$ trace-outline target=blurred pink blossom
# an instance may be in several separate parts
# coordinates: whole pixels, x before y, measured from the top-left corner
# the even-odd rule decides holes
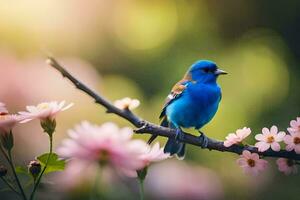
[[[290,135],[286,135],[284,138],[284,141],[287,146],[286,145],[286,150],[289,151],[296,150],[294,151],[298,154],[300,154],[300,132],[290,132]]]
[[[145,181],[145,191],[149,199],[165,199],[180,200],[184,199],[189,200],[203,199],[210,200],[223,199],[223,191],[222,184],[220,179],[214,171],[204,167],[196,166],[191,163],[188,164],[184,162],[175,160],[170,160],[151,166],[148,171],[148,175]]]
[[[161,149],[158,142],[157,142],[151,147],[149,146],[147,151],[143,154],[140,157],[140,158],[144,163],[145,166],[147,166],[151,164],[153,162],[158,162],[167,159],[171,157],[169,153],[164,153],[164,151],[162,147]]]
[[[115,101],[114,104],[117,108],[122,109],[127,109],[132,110],[136,108],[140,105],[140,101],[136,99],[132,99],[128,97],[125,97],[125,98],[118,100]]]
[[[263,128],[262,130],[262,134],[257,134],[255,137],[255,139],[259,141],[255,145],[258,149],[258,151],[263,152],[267,150],[271,147],[272,150],[275,151],[280,151],[280,146],[279,142],[283,141],[283,139],[285,136],[286,135],[285,132],[278,132],[278,128],[276,126],[272,126],[270,130],[267,128]]]
[[[300,132],[300,117],[297,117],[296,120],[292,120],[290,123],[290,126],[287,130],[291,133],[295,133]]]
[[[136,170],[140,169],[144,166],[144,162],[139,158],[147,151],[148,147],[144,141],[140,140],[132,140],[132,129],[127,127],[120,129],[115,123],[106,123],[100,126],[90,124],[89,122],[82,122],[81,124],[76,126],[74,130],[70,130],[69,133],[70,138],[64,140],[61,147],[57,150],[60,156],[64,158],[71,158],[90,163],[99,163],[102,165],[108,165],[125,175],[130,176],[136,176]]]
[[[65,170],[63,172],[59,172],[55,177],[55,183],[56,181],[59,185],[58,189],[61,190],[71,190],[81,185],[92,184],[93,181],[96,176],[97,172],[97,165],[91,163],[78,160],[72,160],[67,163]]]
[[[238,165],[240,165],[243,169],[246,174],[255,175],[259,175],[257,174],[261,171],[264,171],[266,168],[268,163],[266,160],[260,159],[258,154],[256,153],[252,153],[247,150],[244,150],[242,154],[238,160],[237,161]]]
[[[0,132],[2,132],[6,133],[10,132],[15,125],[20,121],[20,118],[16,115],[12,115],[8,114],[6,115],[0,115]]]
[[[236,134],[232,133],[231,133],[227,136],[225,142],[224,140],[224,145],[225,147],[229,147],[233,145],[233,144],[237,144],[240,143],[247,137],[251,134],[251,129],[246,127],[242,128],[244,129],[238,129],[236,132]]]
[[[30,121],[34,119],[38,119],[42,121],[48,119],[49,119],[53,120],[59,112],[64,111],[68,109],[72,106],[73,106],[73,103],[71,103],[66,106],[63,105],[65,105],[65,101],[63,101],[59,103],[55,101],[51,101],[53,102],[45,102],[41,103],[36,106],[27,106],[26,108],[28,112],[19,112],[21,118],[23,118],[24,119],[20,122],[23,123]]]
[[[278,158],[276,162],[278,166],[278,170],[282,172],[286,175],[295,174],[297,173],[298,169],[296,165],[294,160],[292,160],[284,158]]]

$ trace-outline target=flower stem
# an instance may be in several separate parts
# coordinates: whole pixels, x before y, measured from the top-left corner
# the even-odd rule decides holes
[[[19,195],[21,195],[14,187],[13,185],[8,182],[5,178],[1,177],[0,177],[5,184],[14,192]]]
[[[9,163],[11,167],[12,171],[18,186],[22,196],[24,200],[27,200],[27,198],[24,191],[19,179],[15,170],[15,168],[12,158],[11,151],[8,151]]]
[[[139,185],[140,200],[144,200],[144,181],[140,179],[138,179]]]
[[[5,158],[9,164],[13,173],[13,175],[17,183],[17,185],[21,193],[22,198],[25,200],[27,200],[27,198],[24,191],[19,179],[15,170],[15,168],[12,157],[11,152],[11,150],[8,150],[8,154],[6,154],[6,153],[1,145],[0,144],[0,149],[3,154]]]
[[[36,181],[33,182],[35,183],[32,191],[32,192],[30,196],[30,200],[33,200],[34,198],[34,196],[39,185],[42,177],[47,167],[52,153],[53,143],[53,138],[51,134],[49,134],[49,146],[50,144],[49,152],[45,165],[43,169],[38,177]]]

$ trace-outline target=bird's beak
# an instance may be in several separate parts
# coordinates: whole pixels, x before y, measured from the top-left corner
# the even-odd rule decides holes
[[[214,72],[216,76],[217,75],[224,75],[229,74],[225,71],[220,69],[218,69]]]

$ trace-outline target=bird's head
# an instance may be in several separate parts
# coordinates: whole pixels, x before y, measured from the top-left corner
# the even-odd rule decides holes
[[[191,76],[192,80],[203,83],[215,83],[219,75],[223,75],[228,73],[220,69],[219,70],[217,66],[214,62],[207,60],[199,60],[191,66],[188,72],[189,75]]]

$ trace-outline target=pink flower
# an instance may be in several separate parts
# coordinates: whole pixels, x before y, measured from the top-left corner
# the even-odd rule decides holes
[[[286,145],[286,150],[289,151],[296,150],[294,151],[298,154],[300,154],[300,132],[290,132],[290,135],[286,135],[284,138],[284,142],[287,146]]]
[[[159,163],[150,167],[149,174],[150,176],[147,177],[145,181],[145,190],[152,196],[148,199],[167,200],[215,200],[224,199],[224,186],[223,186],[219,176],[211,169],[202,167],[198,165],[194,165],[191,163],[181,162],[171,159],[164,162]]]
[[[27,106],[26,108],[28,112],[19,112],[20,116],[24,119],[20,122],[23,123],[30,121],[34,119],[38,119],[42,121],[46,120],[47,119],[53,120],[59,112],[64,111],[68,109],[72,106],[73,106],[73,102],[68,105],[64,107],[65,103],[65,101],[63,101],[59,103],[55,101],[51,101],[53,102],[45,102],[41,103],[36,106]]]
[[[233,145],[233,144],[237,144],[242,142],[245,138],[251,134],[251,129],[246,127],[242,128],[244,129],[238,129],[236,132],[236,133],[237,134],[231,133],[227,136],[225,142],[224,140],[224,145],[225,147],[229,147]]]
[[[298,169],[296,165],[294,160],[283,158],[278,158],[276,162],[278,166],[278,170],[282,172],[286,175],[295,174],[297,173]]]
[[[292,126],[287,129],[290,133],[293,133],[300,132],[300,117],[296,117],[298,118],[296,120],[292,120],[290,123],[290,126]]]
[[[258,154],[256,153],[252,153],[247,150],[244,150],[242,154],[238,160],[237,161],[238,165],[240,165],[243,169],[246,174],[255,175],[256,175],[261,171],[265,170],[267,166],[268,162],[266,160],[260,159]]]
[[[58,150],[59,155],[65,158],[73,158],[88,163],[98,163],[102,166],[108,165],[125,175],[130,176],[136,176],[136,170],[143,168],[144,162],[140,158],[148,149],[147,144],[141,140],[132,140],[132,129],[128,128],[118,128],[118,126],[113,123],[106,123],[100,126],[94,125],[87,122],[82,122],[81,124],[76,126],[74,130],[69,131],[70,139],[64,139],[62,146]]]
[[[267,150],[271,147],[272,150],[275,151],[280,151],[280,146],[279,142],[283,141],[283,139],[285,136],[286,135],[285,132],[278,132],[278,128],[276,126],[272,126],[270,130],[267,128],[263,128],[262,130],[262,134],[257,134],[255,137],[255,139],[259,141],[255,145],[258,149],[258,151],[263,152]]]
[[[8,114],[8,110],[6,108],[5,104],[1,102],[0,103],[0,115],[4,115]]]
[[[140,156],[140,158],[144,163],[144,165],[145,167],[149,165],[153,162],[158,162],[167,159],[171,157],[169,153],[164,153],[164,151],[162,147],[161,149],[158,142],[151,147],[149,145],[148,148],[146,152]]]
[[[132,110],[136,108],[140,105],[140,101],[136,99],[132,99],[128,97],[125,97],[125,98],[118,100],[115,101],[114,104],[117,108],[122,109],[127,109]]]
[[[0,115],[0,132],[7,133],[9,133],[15,125],[19,122],[20,118],[16,115],[12,115],[9,114],[5,115]]]

